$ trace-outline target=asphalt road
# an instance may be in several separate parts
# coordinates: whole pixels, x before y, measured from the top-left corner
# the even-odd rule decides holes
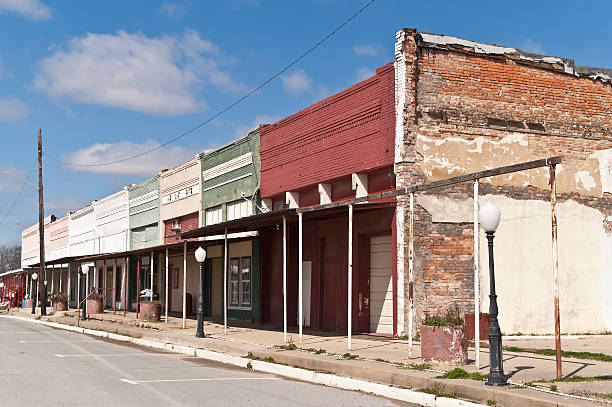
[[[208,362],[198,358],[154,351],[24,322],[0,318],[0,406],[7,406],[215,406],[406,406],[410,405],[364,394],[305,383]]]

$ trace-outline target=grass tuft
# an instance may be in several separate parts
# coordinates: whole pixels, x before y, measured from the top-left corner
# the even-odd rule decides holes
[[[480,381],[486,381],[488,377],[487,375],[478,372],[474,372],[470,373],[461,368],[455,368],[436,378],[451,379],[470,379]]]
[[[487,400],[487,406],[494,406],[496,405],[496,401],[492,400],[488,399],[490,400]]]
[[[440,388],[436,386],[429,386],[431,387],[423,388],[419,389],[418,391],[425,393],[432,394],[436,396],[437,397],[456,398],[456,394],[454,393],[449,393],[445,392]]]
[[[431,367],[431,365],[427,363],[422,363],[418,364],[414,363],[412,363],[408,366],[412,369],[423,371],[423,370],[430,369]]]
[[[354,360],[358,358],[359,356],[360,355],[353,354],[346,352],[348,353],[343,354],[342,357],[349,360]]]
[[[608,355],[603,353],[583,352],[561,351],[561,356],[564,357],[601,361],[612,362],[612,355]],[[553,356],[556,355],[556,351],[553,349],[542,349],[535,352],[536,354],[541,355]]]

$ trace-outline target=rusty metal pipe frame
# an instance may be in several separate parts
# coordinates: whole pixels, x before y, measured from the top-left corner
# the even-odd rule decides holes
[[[474,230],[474,301],[475,299],[474,308],[474,328],[475,350],[475,355],[476,367],[480,370],[480,310],[479,287],[479,222],[478,218],[479,206],[479,181],[477,178],[474,182],[474,196],[473,200],[474,212],[473,226]]]
[[[349,203],[348,208],[348,283],[347,292],[348,304],[347,302],[348,325],[347,332],[348,330],[347,341],[347,347],[349,351],[352,349],[352,293],[353,255],[353,205]]]
[[[408,323],[409,339],[409,358],[413,358],[413,337],[414,303],[413,293],[414,281],[414,268],[413,264],[414,256],[414,194],[410,192],[410,203],[409,226],[409,239],[408,252],[409,274],[408,307],[409,319]]]
[[[552,231],[552,258],[554,289],[554,307],[555,329],[556,366],[557,379],[562,379],[561,348],[560,325],[559,294],[558,258],[557,225],[556,198],[556,164],[549,165],[551,193],[551,219]]]

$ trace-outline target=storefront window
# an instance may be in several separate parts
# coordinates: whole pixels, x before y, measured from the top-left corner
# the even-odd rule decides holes
[[[229,289],[230,295],[229,304],[231,307],[242,308],[251,308],[251,258],[250,256],[230,258],[230,268]]]

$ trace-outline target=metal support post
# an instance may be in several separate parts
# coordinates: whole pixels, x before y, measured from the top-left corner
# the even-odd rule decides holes
[[[286,218],[287,217],[283,216],[283,315],[284,343],[287,343],[287,245],[286,226]]]
[[[347,326],[348,324],[347,333],[347,345],[349,352],[352,347],[352,285],[353,263],[353,205],[349,203],[348,208],[348,272],[347,303],[347,313],[348,317]]]
[[[551,194],[551,214],[552,236],[552,254],[554,289],[554,307],[555,329],[556,368],[557,379],[562,379],[561,348],[560,321],[559,296],[559,292],[558,257],[557,226],[556,197],[556,165],[552,163],[549,167]]]
[[[474,238],[474,295],[475,299],[474,306],[474,327],[475,349],[475,360],[477,369],[480,369],[480,315],[479,292],[479,223],[478,219],[479,207],[479,181],[477,178],[474,182],[474,191],[473,206],[474,220],[473,218]]]

